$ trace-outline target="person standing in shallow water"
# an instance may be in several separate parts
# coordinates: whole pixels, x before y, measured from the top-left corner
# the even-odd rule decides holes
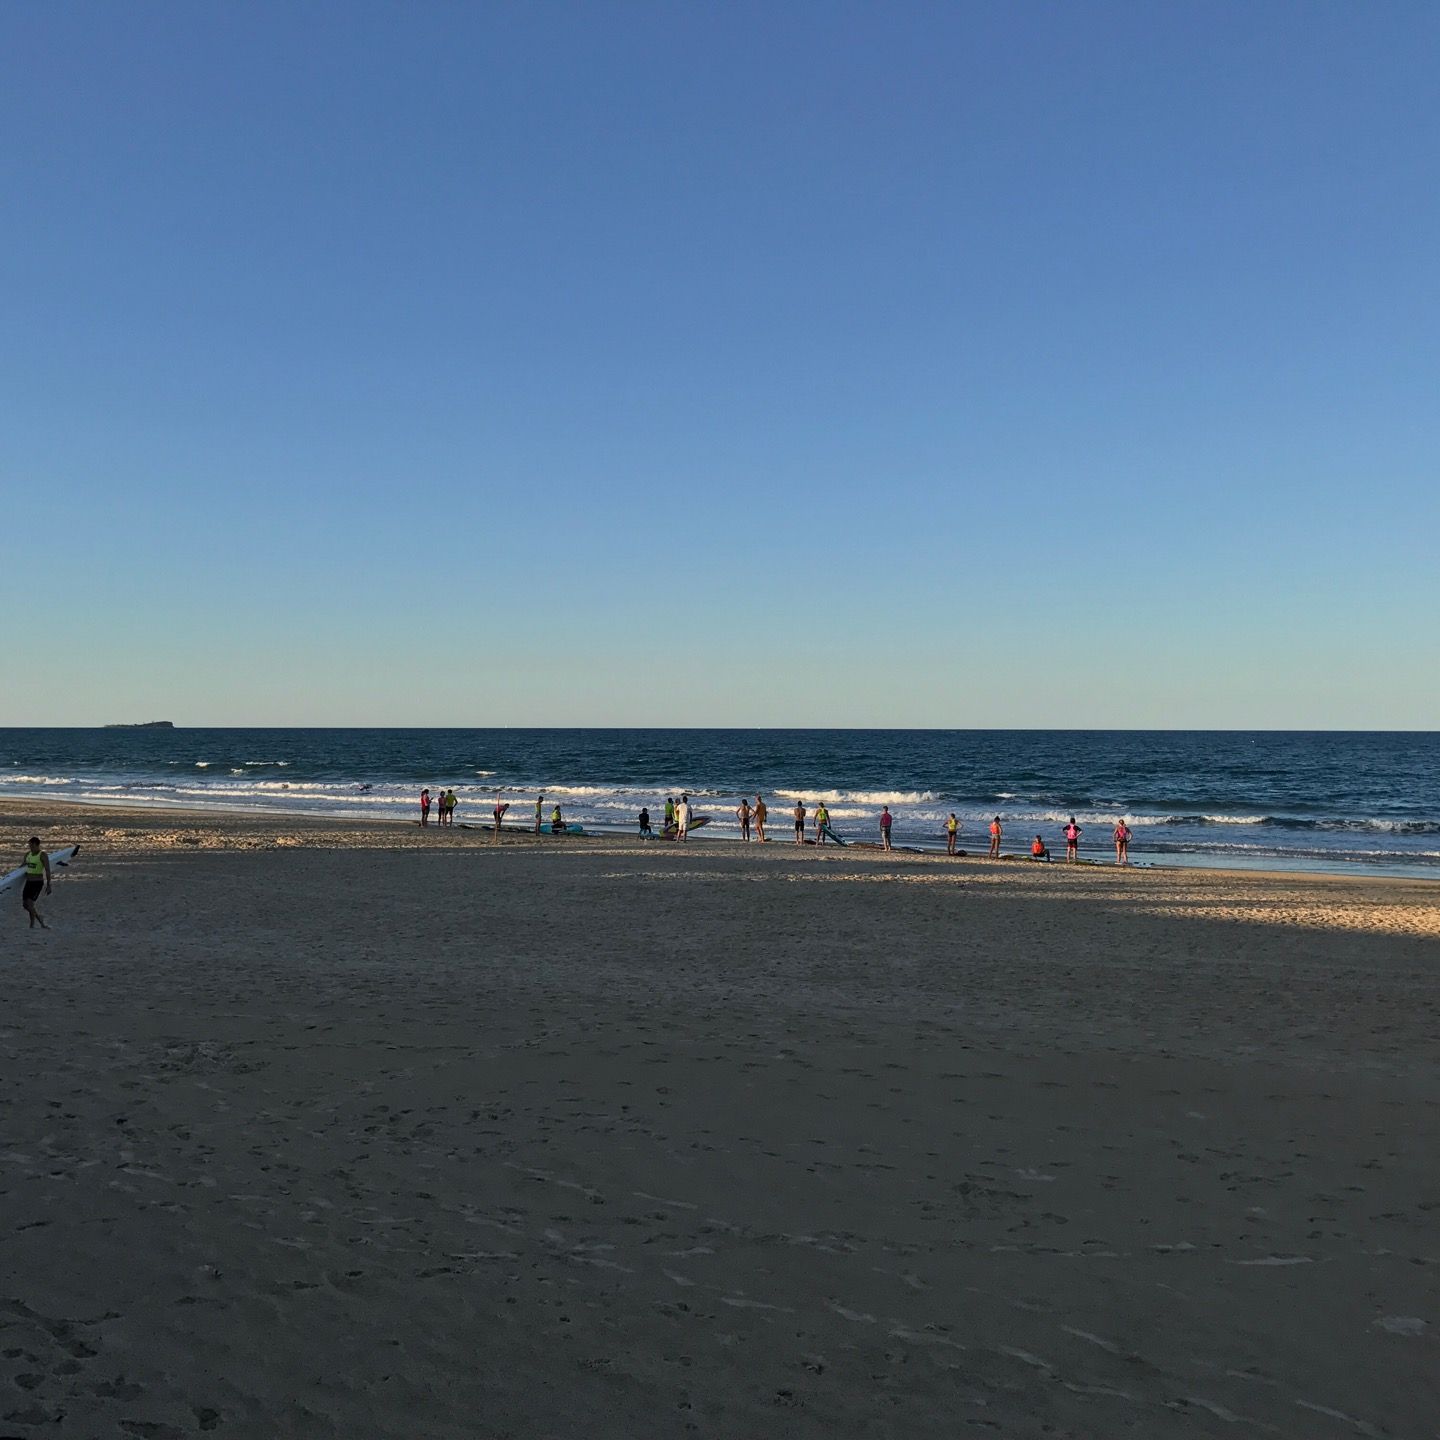
[[[891,837],[892,817],[887,805],[883,805],[879,822],[883,849],[887,851],[892,850]]]
[[[542,831],[542,819],[544,802],[545,798],[543,792],[537,796],[534,808],[534,833],[539,836]]]
[[[742,798],[736,813],[740,824],[742,841],[746,842],[750,841],[751,819],[751,809],[747,798]]]
[[[753,812],[757,842],[765,843],[767,838],[765,832],[768,811],[761,795],[757,793]]]
[[[804,837],[806,813],[806,808],[802,802],[797,800],[793,812],[795,831],[795,843],[804,844]]]
[[[422,826],[428,826],[431,803],[431,797],[428,788],[423,788],[420,794],[419,801],[421,818],[420,822]]]
[[[1003,830],[1000,815],[996,814],[989,828],[990,842],[988,858],[995,859],[999,858]]]
[[[1078,860],[1078,841],[1081,830],[1072,814],[1063,832],[1066,843],[1066,862],[1073,862]]]
[[[958,822],[955,813],[951,812],[946,823],[947,854],[953,857],[956,853],[958,830]]]
[[[39,838],[33,835],[28,842],[29,849],[23,854],[21,863],[24,870],[22,894],[22,905],[29,918],[29,928],[49,929],[35,905],[42,891],[48,896],[52,889],[50,865],[48,852],[42,850]]]
[[[1128,850],[1132,832],[1122,817],[1117,823],[1114,829],[1114,839],[1116,851],[1116,865],[1129,865]]]

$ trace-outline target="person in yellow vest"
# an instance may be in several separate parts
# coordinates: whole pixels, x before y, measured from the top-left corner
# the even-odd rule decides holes
[[[958,828],[958,822],[955,813],[951,812],[946,823],[947,849],[947,855],[955,856],[956,851]]]
[[[42,890],[48,895],[52,890],[50,865],[48,852],[42,850],[39,838],[33,835],[28,842],[29,848],[22,857],[22,865],[25,872],[22,891],[22,904],[29,917],[29,927],[48,928],[35,905]]]
[[[561,808],[557,803],[552,810],[551,819],[551,830],[553,834],[562,833],[568,828],[563,820]]]

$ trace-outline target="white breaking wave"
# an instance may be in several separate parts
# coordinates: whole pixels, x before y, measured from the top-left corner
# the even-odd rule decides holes
[[[830,791],[819,789],[806,791],[778,789],[771,793],[778,798],[791,801],[802,801],[808,805],[812,802],[822,802],[829,808],[846,805],[879,806],[905,806],[932,803],[940,798],[935,792],[895,791]]]

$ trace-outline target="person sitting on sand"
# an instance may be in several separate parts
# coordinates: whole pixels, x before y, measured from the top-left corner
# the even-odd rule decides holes
[[[1051,858],[1050,853],[1044,843],[1041,835],[1037,834],[1034,838],[1031,848],[1031,859],[1036,860],[1050,862]]]
[[[828,809],[822,800],[817,806],[814,817],[815,837],[816,844],[824,845],[829,825],[829,814]]]
[[[765,828],[768,811],[761,795],[757,794],[753,812],[757,842],[762,843],[766,842]]]
[[[795,843],[804,844],[804,837],[806,814],[806,808],[802,802],[797,800],[793,812],[795,832]]]
[[[428,826],[431,806],[431,798],[429,788],[424,788],[420,793],[419,801],[421,817],[420,822],[422,826]]]
[[[653,832],[651,828],[649,811],[647,807],[642,807],[638,815],[639,838],[653,838]]]
[[[1068,863],[1078,860],[1078,840],[1082,829],[1077,824],[1075,818],[1072,814],[1063,832],[1066,843],[1066,857]]]
[[[751,817],[751,810],[747,798],[742,797],[739,807],[736,812],[740,824],[742,841],[746,842],[750,841]]]
[[[563,819],[561,807],[558,803],[552,808],[551,819],[551,834],[564,833],[568,828]]]
[[[35,905],[42,891],[48,896],[52,890],[50,863],[48,852],[42,850],[38,836],[30,836],[28,843],[29,848],[22,856],[21,862],[24,872],[22,895],[22,905],[29,918],[29,928],[49,929]]]
[[[995,859],[1000,857],[1000,850],[1003,831],[1000,816],[996,814],[989,828],[990,841],[988,858]]]
[[[891,838],[891,831],[893,819],[887,805],[883,805],[879,821],[883,850],[888,851],[892,849]]]
[[[958,834],[958,822],[955,813],[951,812],[946,823],[947,855],[955,856]]]
[[[1116,864],[1121,865],[1128,865],[1128,847],[1133,834],[1123,818],[1117,822],[1113,832],[1116,851]]]

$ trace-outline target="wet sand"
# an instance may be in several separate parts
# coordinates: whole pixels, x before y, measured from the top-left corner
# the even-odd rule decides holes
[[[10,802],[0,809],[0,847],[18,854],[28,833],[87,848],[44,907],[54,931],[27,933],[17,896],[4,896],[0,1175],[0,1436],[487,1437],[1436,1436],[1440,1411],[1440,908],[1429,882],[999,863],[849,850],[545,838],[332,821],[76,810]]]

